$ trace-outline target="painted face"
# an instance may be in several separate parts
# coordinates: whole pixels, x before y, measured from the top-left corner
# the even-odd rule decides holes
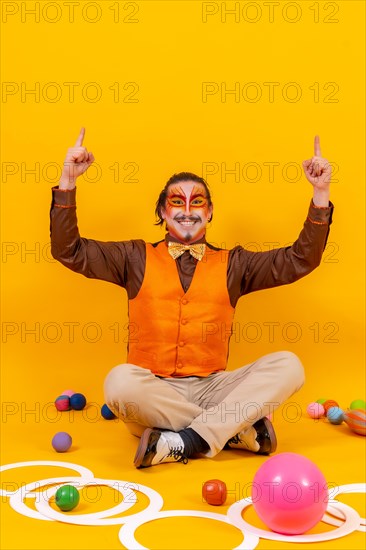
[[[213,207],[208,205],[205,188],[202,184],[191,181],[183,181],[169,186],[165,207],[161,213],[163,218],[166,222],[167,228],[171,236],[175,237],[179,242],[190,244],[200,239],[205,233],[207,223],[211,216]]]

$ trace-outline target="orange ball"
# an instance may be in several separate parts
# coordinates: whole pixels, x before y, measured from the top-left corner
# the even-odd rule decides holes
[[[205,482],[202,488],[202,495],[205,501],[210,505],[219,506],[225,503],[227,495],[227,488],[225,482],[217,479],[213,479]]]
[[[328,400],[324,402],[323,405],[325,412],[326,415],[328,411],[331,407],[339,407],[339,405],[336,401],[332,400]]]

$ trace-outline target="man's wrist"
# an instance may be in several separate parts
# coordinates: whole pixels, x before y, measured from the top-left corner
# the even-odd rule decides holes
[[[325,190],[320,190],[314,189],[312,202],[315,207],[321,208],[325,208],[329,207],[329,202],[330,194],[329,189]]]
[[[62,190],[70,190],[74,189],[76,184],[76,180],[72,180],[68,178],[61,178],[59,182],[59,189]]]

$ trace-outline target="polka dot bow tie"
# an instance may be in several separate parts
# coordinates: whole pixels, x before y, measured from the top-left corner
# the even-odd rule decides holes
[[[189,245],[185,245],[180,243],[172,242],[168,242],[168,251],[171,256],[175,260],[180,256],[187,250],[189,250],[190,254],[195,258],[200,261],[201,261],[204,255],[206,246],[204,243],[195,244]]]

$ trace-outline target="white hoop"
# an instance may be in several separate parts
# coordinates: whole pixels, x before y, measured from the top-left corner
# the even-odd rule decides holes
[[[242,516],[243,510],[252,504],[252,499],[248,497],[236,502],[229,507],[226,515],[217,513],[194,510],[173,510],[161,511],[164,501],[158,492],[146,486],[126,481],[95,478],[93,472],[82,466],[71,463],[56,461],[29,461],[0,466],[0,472],[16,468],[32,466],[56,466],[72,469],[78,472],[81,477],[71,476],[51,478],[29,483],[14,491],[0,490],[0,495],[10,497],[9,503],[15,511],[33,519],[54,520],[77,525],[122,525],[119,534],[120,541],[130,550],[148,550],[135,540],[135,530],[146,522],[171,517],[199,517],[220,521],[238,528],[244,536],[244,541],[233,550],[251,550],[257,546],[260,538],[285,542],[320,542],[336,539],[358,530],[366,532],[366,519],[361,517],[353,508],[336,500],[334,496],[344,493],[366,493],[366,483],[354,483],[334,487],[328,491],[329,500],[327,509],[321,521],[338,527],[326,533],[303,535],[284,535],[258,528],[244,520]],[[50,507],[49,500],[63,483],[84,487],[89,485],[106,486],[119,490],[123,497],[123,501],[110,509],[88,514],[64,514]],[[137,501],[136,491],[140,492],[148,497],[150,501],[146,509],[139,512],[118,517],[110,517],[130,509]],[[35,504],[37,511],[25,505],[24,499],[30,497],[36,498]],[[54,485],[37,492],[31,492],[50,484]]]
[[[147,513],[155,513],[159,511],[163,505],[163,500],[159,493],[152,489],[143,485],[137,484],[136,490],[146,495],[150,500],[148,507],[141,512],[124,516],[110,518],[109,516],[114,516],[127,510],[136,503],[137,497],[132,488],[130,482],[118,480],[110,480],[95,478],[92,480],[80,481],[81,487],[92,483],[96,485],[104,485],[116,489],[125,496],[126,490],[121,485],[123,484],[128,486],[128,490],[127,497],[130,498],[130,502],[122,502],[111,509],[99,512],[87,514],[79,514],[71,515],[69,512],[65,514],[51,508],[49,504],[49,499],[57,492],[57,487],[52,488],[51,494],[47,498],[35,503],[38,512],[50,519],[56,520],[75,525],[91,525],[95,526],[102,525],[120,525],[126,522],[129,518],[138,517]]]
[[[57,466],[67,468],[74,470],[79,473],[82,477],[87,478],[93,478],[94,476],[93,472],[87,468],[76,464],[58,461],[46,461],[31,461],[21,462],[0,466],[0,472],[8,470],[22,467],[35,466]],[[10,496],[16,493],[19,489],[13,491],[7,491],[0,488],[0,496]],[[33,494],[29,494],[28,496],[36,496],[37,493]]]
[[[330,504],[327,509],[327,510],[322,519],[325,522],[331,525],[338,526],[342,525],[345,518],[343,512]],[[348,493],[366,493],[366,483],[355,483],[353,484],[347,484],[335,487],[328,492],[336,491],[336,495],[341,494]],[[366,518],[360,518],[360,524],[357,530],[362,532],[366,532]],[[332,494],[332,498],[336,496]]]
[[[339,507],[344,514],[345,520],[338,528],[325,533],[304,535],[284,535],[258,528],[248,523],[242,516],[242,511],[253,503],[251,498],[244,498],[230,506],[227,513],[233,524],[244,531],[250,532],[263,539],[287,542],[297,542],[302,543],[321,542],[335,539],[346,535],[357,529],[360,523],[360,516],[354,509],[347,505],[337,502],[334,506]]]
[[[62,482],[63,483],[71,483],[73,482],[78,483],[84,478],[69,476],[71,477],[50,478],[30,483],[19,488],[15,493],[10,496],[9,504],[15,511],[27,517],[34,519],[51,521],[51,519],[45,515],[27,506],[24,502],[24,498],[31,496],[37,498],[44,493],[39,492],[33,493],[30,492],[43,486]],[[46,491],[51,489],[50,487]]]
[[[186,517],[198,517],[216,520],[223,522],[235,527],[228,517],[224,515],[216,513],[194,510],[170,510],[168,511],[161,511],[154,514],[150,514],[146,513],[141,515],[140,518],[133,518],[121,527],[119,534],[119,540],[127,550],[149,550],[149,548],[139,544],[135,537],[135,530],[146,522],[164,518],[181,516]],[[259,540],[258,536],[249,532],[244,532],[239,526],[238,528],[243,535],[244,539],[242,543],[233,550],[251,550],[257,547]]]

